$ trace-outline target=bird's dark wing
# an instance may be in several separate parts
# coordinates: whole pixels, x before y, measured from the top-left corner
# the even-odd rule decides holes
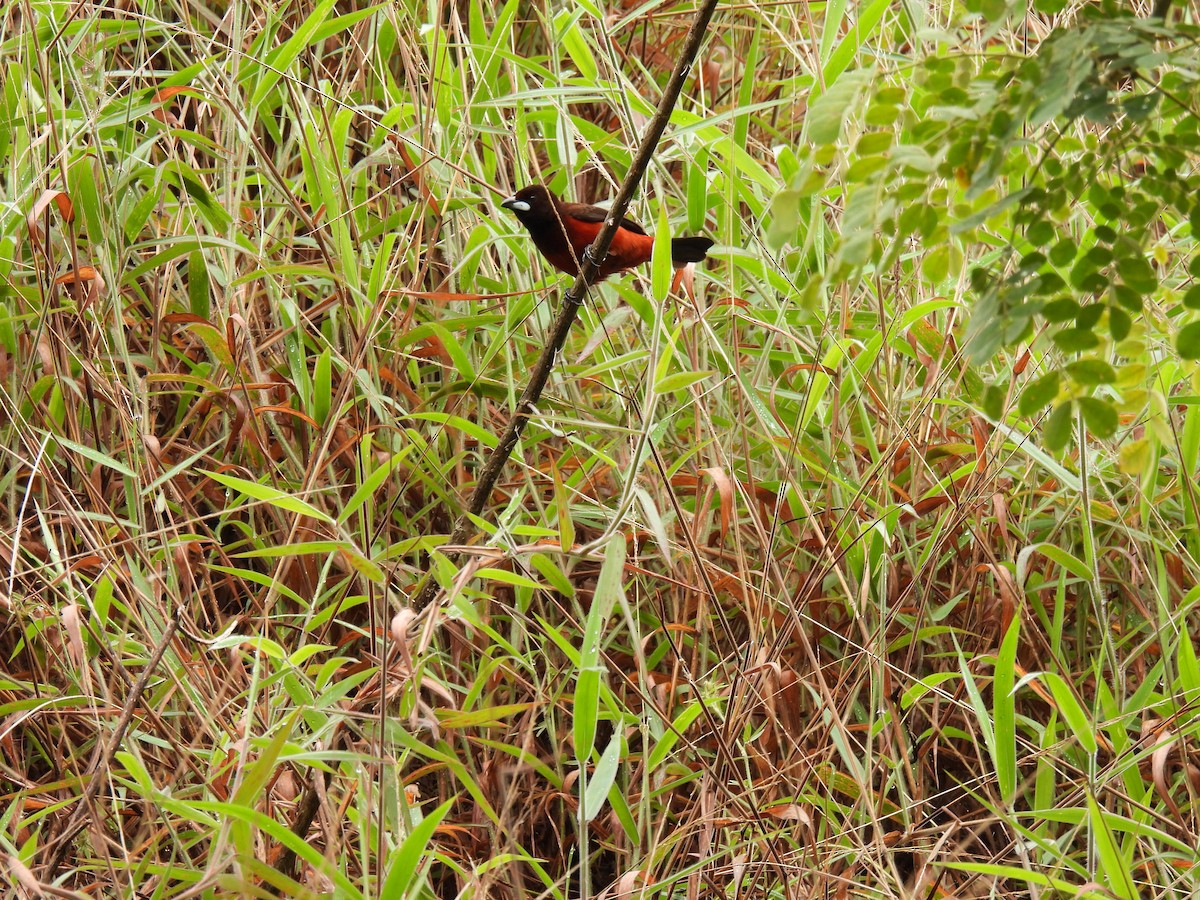
[[[561,204],[567,215],[584,222],[595,223],[601,223],[606,219],[609,211],[601,207],[585,204],[565,203]],[[646,235],[645,230],[635,222],[627,218],[622,218],[621,223],[622,227],[637,234]]]

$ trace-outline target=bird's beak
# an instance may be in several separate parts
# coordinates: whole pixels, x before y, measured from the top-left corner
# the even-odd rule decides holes
[[[512,210],[515,212],[529,212],[530,206],[527,202],[517,199],[515,195],[504,199],[500,205],[504,208]]]

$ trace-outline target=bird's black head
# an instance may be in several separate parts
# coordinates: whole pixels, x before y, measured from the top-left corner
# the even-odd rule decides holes
[[[542,185],[530,185],[502,201],[501,206],[514,212],[522,224],[541,223],[557,220],[556,206],[557,198],[549,189]]]

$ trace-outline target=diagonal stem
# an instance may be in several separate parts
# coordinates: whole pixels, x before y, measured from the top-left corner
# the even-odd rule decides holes
[[[600,265],[604,261],[616,231],[646,171],[676,104],[686,78],[691,69],[717,5],[717,0],[702,0],[684,42],[679,60],[667,84],[655,115],[646,127],[637,154],[597,237],[584,255],[579,276],[567,293],[552,328],[550,336],[498,444],[491,453],[480,474],[466,512],[457,520],[448,543],[452,546],[465,544],[475,533],[470,517],[481,515],[508,459],[544,390],[557,355],[564,345],[588,289],[596,280]],[[425,581],[412,603],[417,611],[423,610],[437,595],[438,584],[427,570]]]
[[[125,700],[124,709],[111,736],[102,749],[98,741],[97,748],[83,776],[86,783],[78,805],[65,828],[56,837],[47,848],[52,854],[47,870],[49,882],[58,878],[59,870],[73,849],[72,841],[90,822],[98,821],[92,808],[102,786],[108,783],[107,774],[116,753],[121,749],[127,730],[138,711],[142,697],[179,626],[180,613],[177,609],[169,620],[143,671]]]

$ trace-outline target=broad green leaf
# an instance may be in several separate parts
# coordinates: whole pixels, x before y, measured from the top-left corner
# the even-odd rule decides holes
[[[934,693],[943,696],[949,696],[939,688],[943,682],[960,678],[960,673],[951,671],[932,674],[916,681],[906,689],[901,698],[900,705],[902,709],[909,709],[919,699],[930,693]]]
[[[708,188],[707,175],[708,153],[700,149],[687,167],[687,209],[689,230],[695,234],[703,230],[707,213],[707,192]]]
[[[579,669],[572,711],[572,731],[576,764],[582,769],[589,764],[594,744],[599,712],[599,699],[602,677],[605,673],[604,669],[598,666]]]
[[[1108,888],[1117,896],[1126,900],[1137,900],[1139,894],[1135,886],[1134,875],[1128,864],[1112,829],[1112,823],[1098,804],[1093,794],[1089,790],[1088,797],[1089,826],[1106,880]]]
[[[856,158],[847,169],[846,176],[847,181],[851,183],[861,183],[866,181],[873,175],[883,170],[888,166],[889,158],[884,154]]]
[[[1189,323],[1180,330],[1176,338],[1176,347],[1181,357],[1189,360],[1200,359],[1200,321]]]
[[[211,292],[209,273],[203,253],[199,251],[194,251],[188,255],[187,271],[189,302],[189,312],[203,319],[209,318],[210,314]]]
[[[274,736],[266,746],[259,750],[257,756],[244,770],[241,782],[230,802],[238,805],[253,806],[259,802],[264,789],[276,770],[276,763],[291,735],[298,714],[294,712],[289,715],[276,727]]]
[[[400,451],[394,454],[382,463],[377,465],[350,498],[339,513],[337,520],[339,524],[343,524],[351,518],[375,493],[382,485],[393,471],[407,456],[413,445],[408,445]]]
[[[703,713],[703,706],[701,701],[693,701],[686,706],[676,716],[674,720],[654,745],[647,762],[648,769],[652,772],[658,769],[671,753],[677,743],[691,725]]]
[[[247,105],[249,110],[255,111],[307,46],[316,40],[316,32],[323,25],[336,4],[336,0],[322,0],[308,17],[295,31],[289,39],[270,53],[263,61],[248,59],[243,62],[243,73],[260,75]]]
[[[332,358],[330,350],[326,348],[317,358],[315,366],[313,380],[312,415],[319,425],[324,426],[328,419],[332,402]]]
[[[1072,687],[1058,674],[1051,672],[1042,672],[1039,677],[1049,688],[1059,712],[1079,743],[1088,754],[1096,754],[1098,742],[1089,716],[1080,704]]]
[[[786,244],[795,242],[800,223],[800,209],[801,193],[795,190],[783,190],[776,194],[771,203],[768,218],[769,223],[766,239],[769,246],[777,250]]]
[[[1141,476],[1149,463],[1151,456],[1151,446],[1149,441],[1144,439],[1122,442],[1119,454],[1119,470],[1125,474],[1135,477]]]
[[[1116,373],[1112,366],[1104,360],[1094,359],[1081,359],[1068,364],[1066,368],[1068,373],[1078,382],[1085,385],[1093,385],[1113,383],[1116,379]]]
[[[233,476],[202,470],[207,476],[228,488],[256,500],[260,500],[278,508],[294,513],[310,517],[326,523],[333,523],[334,519],[326,513],[299,498],[272,487]]]
[[[872,74],[869,70],[860,70],[846,73],[813,101],[804,120],[808,139],[817,145],[830,145],[838,141],[845,118],[857,103],[860,92],[870,81]]]
[[[1017,883],[1034,884],[1062,892],[1064,896],[1075,897],[1079,896],[1079,886],[1063,879],[1054,877],[1047,873],[1026,867],[980,862],[963,862],[948,861],[941,863],[948,869],[1012,880]]]
[[[560,547],[564,553],[570,553],[575,541],[575,529],[571,511],[571,497],[563,481],[559,467],[551,463],[554,488],[555,505]]]
[[[1148,261],[1142,256],[1126,256],[1117,261],[1116,269],[1122,280],[1130,287],[1144,296],[1153,292],[1158,287],[1158,279]]]
[[[996,662],[993,697],[995,748],[998,786],[1003,800],[1010,804],[1015,801],[1017,778],[1016,755],[1016,721],[1014,687],[1015,683],[1015,659],[1019,641],[1020,616],[1014,616],[1002,643]]]
[[[53,439],[62,447],[70,449],[84,458],[113,471],[136,482],[138,478],[137,474],[131,467],[94,447],[79,443],[60,435],[55,435]]]
[[[1004,418],[1005,404],[1007,397],[1007,384],[990,384],[985,390],[982,405],[984,413],[993,421],[999,421]]]
[[[626,545],[624,535],[618,533],[609,538],[605,552],[605,557],[597,580],[592,604],[589,611],[581,657],[581,668],[597,665],[600,653],[601,636],[605,625],[617,601],[623,594],[623,581]]]
[[[929,283],[936,286],[945,280],[949,272],[951,252],[949,243],[942,243],[926,254],[922,261],[921,268],[922,274]]]
[[[420,819],[399,846],[395,847],[389,855],[385,868],[386,874],[377,896],[389,898],[402,898],[408,895],[422,865],[432,861],[434,853],[431,842],[436,829],[457,801],[457,797],[451,797],[432,812]]]
[[[665,394],[684,389],[708,378],[715,373],[711,371],[697,371],[693,372],[677,372],[660,379],[654,386],[655,393]]]
[[[193,800],[189,801],[178,800],[167,794],[159,794],[158,801],[164,809],[190,822],[197,812],[212,813],[221,820],[233,819],[255,828],[275,842],[288,848],[316,871],[329,878],[337,891],[337,895],[352,900],[362,900],[363,895],[341,869],[323,856],[319,849],[291,831],[286,825],[255,809],[227,802]]]
[[[351,544],[341,549],[340,555],[355,571],[373,583],[379,585],[386,581],[386,576],[380,566]]]
[[[1054,371],[1045,375],[1028,385],[1023,392],[1019,404],[1019,411],[1024,416],[1029,416],[1043,409],[1053,401],[1059,392],[1060,376],[1058,372]]]
[[[1093,397],[1081,397],[1077,401],[1085,422],[1089,431],[1096,436],[1102,438],[1111,437],[1116,431],[1119,423],[1117,411],[1111,402]]]
[[[1180,684],[1189,703],[1194,703],[1200,696],[1200,665],[1188,631],[1184,630],[1180,632],[1177,659]]]
[[[585,805],[586,821],[592,821],[602,809],[606,798],[614,784],[620,761],[620,754],[622,742],[620,731],[616,730],[602,755],[594,771],[586,781]],[[580,779],[580,785],[584,785],[584,779]]]
[[[659,206],[658,221],[652,249],[651,270],[651,282],[652,296],[657,303],[663,303],[669,294],[672,281],[673,269],[671,257],[671,236],[665,203]]]
[[[554,23],[559,45],[564,49],[577,68],[581,77],[590,83],[595,83],[599,77],[599,70],[590,46],[580,27],[583,10],[578,8],[572,11],[568,8],[560,11],[555,17]]]
[[[1053,452],[1059,451],[1066,447],[1071,437],[1073,422],[1073,404],[1069,402],[1063,402],[1058,405],[1047,419],[1044,426],[1044,433],[1047,447]]]
[[[855,4],[855,13],[854,24],[842,34],[836,48],[829,55],[822,74],[825,84],[841,84],[851,77],[860,73],[853,71],[847,71],[855,60],[863,57],[862,48],[872,36],[878,28],[884,15],[892,5],[891,0],[865,0]],[[830,25],[837,27],[835,23],[826,21],[826,35]],[[839,4],[843,9],[846,5],[844,0]]]
[[[456,730],[488,726],[503,725],[508,718],[524,713],[538,705],[534,701],[496,706],[490,706],[466,712],[450,709],[439,709],[435,711],[439,722],[443,727]]]
[[[1065,353],[1083,352],[1097,347],[1100,343],[1099,337],[1090,329],[1077,327],[1061,329],[1053,334],[1053,342]]]
[[[519,573],[492,567],[482,567],[475,572],[475,576],[479,578],[509,585],[525,587],[536,590],[540,589],[544,586],[531,579]]]

